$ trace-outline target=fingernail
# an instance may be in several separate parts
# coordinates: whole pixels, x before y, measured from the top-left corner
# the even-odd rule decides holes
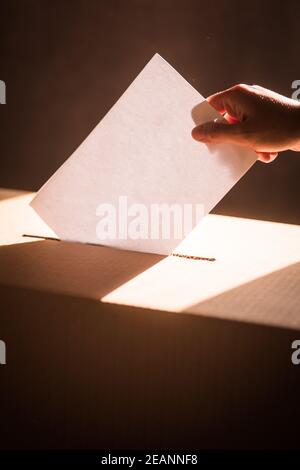
[[[201,132],[200,132],[198,127],[196,127],[192,130],[191,134],[194,139],[198,141],[203,141],[204,137],[202,133],[201,135]]]

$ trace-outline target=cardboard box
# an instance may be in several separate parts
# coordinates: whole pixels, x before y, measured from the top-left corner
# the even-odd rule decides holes
[[[209,215],[177,256],[164,256],[123,251],[118,249],[52,240],[53,235],[28,205],[33,195],[29,193],[2,191],[0,195],[1,240],[0,255],[0,286],[1,298],[0,339],[6,342],[8,363],[0,367],[1,420],[0,443],[1,448],[230,448],[290,448],[298,446],[300,368],[291,363],[292,341],[300,337],[300,227],[296,226],[213,215]]]

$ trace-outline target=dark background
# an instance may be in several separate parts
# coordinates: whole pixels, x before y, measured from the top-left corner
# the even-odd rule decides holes
[[[211,1],[193,0],[14,0],[1,2],[0,79],[7,83],[7,105],[0,107],[1,151],[0,186],[32,190],[38,189],[76,148],[109,109],[155,52],[159,52],[168,61],[205,96],[239,82],[262,85],[289,96],[292,94],[291,83],[300,78],[299,61],[299,31],[300,7],[297,1],[280,2],[256,0],[249,2],[230,0]],[[287,152],[271,165],[257,163],[216,208],[216,212],[285,222],[300,223],[299,199],[300,155]]]

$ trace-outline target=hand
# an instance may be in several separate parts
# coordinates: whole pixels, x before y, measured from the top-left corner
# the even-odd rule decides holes
[[[192,135],[195,140],[206,143],[232,143],[252,148],[258,155],[260,161],[271,162],[277,157],[278,152],[290,149],[296,151],[300,151],[300,103],[269,90],[259,86],[251,86],[241,84],[208,97],[207,100],[228,122],[208,122],[193,128]]]

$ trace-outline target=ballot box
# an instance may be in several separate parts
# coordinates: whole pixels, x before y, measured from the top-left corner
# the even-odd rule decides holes
[[[128,251],[110,247],[60,241],[29,206],[33,193],[2,189],[0,193],[0,290],[1,296],[0,339],[5,347],[5,360],[0,366],[0,447],[8,449],[143,449],[147,448],[166,449],[207,449],[296,448],[299,444],[300,400],[300,366],[297,362],[295,343],[300,337],[300,226],[209,214],[171,256]]]

